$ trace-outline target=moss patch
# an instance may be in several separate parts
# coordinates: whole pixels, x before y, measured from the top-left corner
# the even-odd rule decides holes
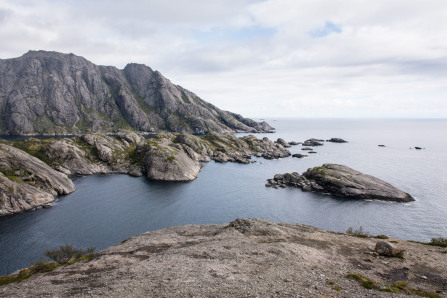
[[[388,292],[398,294],[416,295],[417,296],[435,298],[440,298],[441,296],[439,294],[429,291],[418,289],[409,288],[405,281],[397,281],[390,285],[384,284],[385,285],[380,285],[373,280],[361,274],[356,273],[352,273],[345,276],[346,278],[355,280],[359,282],[362,287],[369,289],[373,289],[378,290],[384,292]]]

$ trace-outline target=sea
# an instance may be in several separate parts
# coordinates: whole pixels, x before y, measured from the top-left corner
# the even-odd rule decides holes
[[[5,275],[27,266],[44,256],[46,249],[53,249],[65,244],[71,244],[76,248],[96,247],[97,251],[116,244],[134,235],[153,230],[188,224],[210,224],[231,222],[237,218],[257,218],[286,223],[300,223],[331,231],[344,232],[349,228],[360,228],[373,235],[381,234],[406,240],[427,241],[435,237],[447,237],[447,119],[264,119],[276,128],[276,133],[264,134],[255,134],[258,138],[267,137],[274,140],[280,137],[288,141],[302,142],[309,138],[328,139],[335,137],[346,139],[347,144],[325,142],[323,146],[315,147],[316,154],[310,154],[302,159],[290,157],[276,160],[268,160],[253,157],[251,164],[224,163],[209,162],[205,164],[197,179],[191,182],[183,183],[150,181],[144,177],[131,177],[127,175],[95,175],[73,178],[77,189],[74,193],[59,197],[51,208],[0,217],[0,275]],[[325,163],[338,163],[377,177],[412,195],[417,200],[409,203],[355,200],[333,197],[329,195],[302,191],[296,188],[274,189],[265,186],[266,180],[278,173],[300,172]],[[293,153],[306,153],[299,144],[288,149]]]

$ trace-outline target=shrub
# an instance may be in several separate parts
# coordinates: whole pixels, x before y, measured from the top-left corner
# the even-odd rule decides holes
[[[59,249],[47,250],[46,249],[45,256],[60,264],[65,264],[72,260],[78,259],[86,255],[91,254],[95,251],[96,248],[94,247],[87,248],[86,250],[80,249],[75,249],[71,246],[73,245],[66,244],[60,246]]]
[[[441,237],[437,237],[439,238],[432,238],[429,244],[434,246],[447,247],[447,238]]]
[[[347,234],[361,238],[366,238],[371,237],[370,233],[364,231],[362,226],[361,226],[357,229],[353,230],[353,228],[351,227],[348,228],[346,232]]]

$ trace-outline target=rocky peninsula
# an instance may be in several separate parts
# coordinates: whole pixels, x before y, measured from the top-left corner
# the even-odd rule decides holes
[[[68,176],[77,175],[123,173],[135,176],[145,176],[151,180],[174,181],[184,182],[193,180],[197,177],[204,162],[212,160],[219,162],[234,162],[248,164],[252,155],[269,159],[289,157],[290,153],[281,143],[272,141],[267,138],[258,139],[252,135],[237,137],[232,133],[217,134],[211,133],[203,136],[199,136],[183,133],[158,133],[147,139],[131,131],[121,130],[114,136],[99,134],[86,134],[69,138],[49,139],[31,138],[19,141],[0,141],[0,187],[2,191],[0,197],[0,216],[30,210],[53,201],[57,195],[71,193],[75,188]]]
[[[300,188],[304,191],[313,191],[325,193],[329,193],[335,196],[356,199],[383,200],[387,201],[406,202],[415,201],[412,196],[396,188],[390,184],[373,176],[367,175],[343,165],[333,164],[325,164],[322,166],[309,169],[301,175],[295,172],[275,175],[273,179],[268,180],[266,186],[282,187],[291,186]]]
[[[392,239],[381,240],[370,236],[361,238],[350,235],[326,231],[300,224],[276,223],[259,219],[238,219],[228,224],[202,225],[185,225],[157,231],[148,232],[128,239],[119,244],[101,251],[88,260],[66,266],[62,266],[51,272],[36,274],[18,283],[11,283],[0,287],[0,297],[97,297],[101,296],[124,297],[338,297],[407,297],[412,296],[435,297],[445,297],[447,289],[447,267],[446,248]],[[401,252],[398,257],[385,256],[384,247],[392,247]]]

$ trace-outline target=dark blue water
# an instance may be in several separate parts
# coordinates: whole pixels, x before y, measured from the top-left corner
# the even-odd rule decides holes
[[[78,189],[73,193],[60,198],[52,208],[0,218],[0,274],[6,274],[28,265],[43,256],[45,249],[68,243],[80,248],[95,246],[100,249],[116,244],[129,237],[146,231],[186,224],[203,224],[228,222],[240,217],[257,217],[275,221],[303,223],[330,230],[344,232],[349,227],[357,228],[361,226],[372,234],[383,234],[404,239],[427,241],[432,237],[447,236],[447,139],[445,135],[447,120],[327,120],[288,120],[268,121],[277,129],[277,133],[264,135],[272,139],[282,137],[289,141],[301,141],[313,137],[325,139],[339,137],[349,140],[347,144],[326,143],[316,149],[317,153],[303,159],[289,158],[277,160],[252,159],[258,162],[248,165],[207,163],[195,181],[188,183],[165,183],[149,181],[143,177],[137,178],[125,175],[87,176],[74,181]],[[327,162],[340,163],[380,178],[413,195],[417,201],[403,204],[373,201],[358,201],[342,199],[314,193],[306,193],[296,189],[271,189],[264,186],[266,180],[275,174],[295,171],[302,172],[311,167],[318,166]],[[301,152],[301,146],[291,147],[291,152]],[[422,150],[409,149],[416,146],[425,147]],[[379,148],[377,144],[385,144],[386,148]]]

